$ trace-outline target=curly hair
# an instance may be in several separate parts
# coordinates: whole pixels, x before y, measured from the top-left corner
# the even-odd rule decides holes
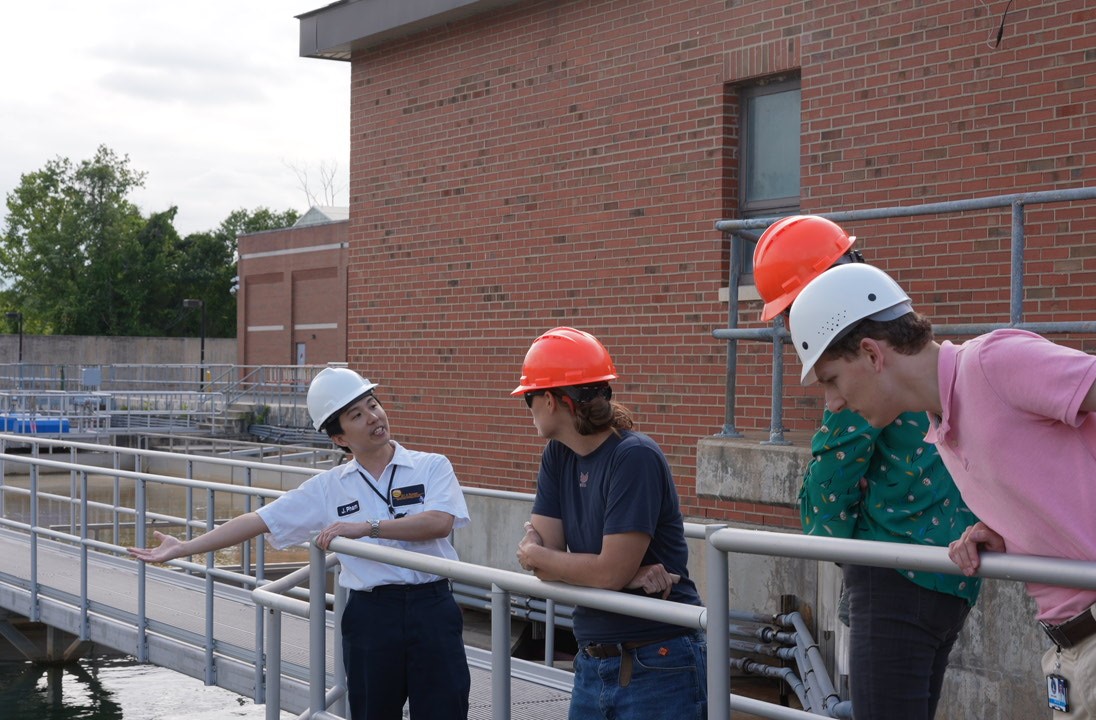
[[[843,358],[848,359],[858,355],[861,340],[867,338],[884,341],[899,353],[905,355],[916,354],[933,341],[934,337],[931,321],[914,311],[893,320],[881,321],[866,319],[859,321],[827,347],[822,357],[827,359],[834,358]]]

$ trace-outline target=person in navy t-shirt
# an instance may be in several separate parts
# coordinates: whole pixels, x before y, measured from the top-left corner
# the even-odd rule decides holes
[[[571,328],[555,328],[538,337],[526,355],[521,383],[511,394],[524,396],[540,435],[549,440],[542,455],[533,510],[517,552],[520,564],[540,579],[651,596],[693,605],[702,604],[695,585],[688,575],[688,552],[678,497],[667,460],[655,440],[634,430],[631,412],[613,400],[609,381],[618,377],[609,354],[594,336]],[[700,633],[675,625],[581,607],[575,609],[573,628],[579,646],[569,718],[629,718],[650,720],[706,717],[706,641]]]

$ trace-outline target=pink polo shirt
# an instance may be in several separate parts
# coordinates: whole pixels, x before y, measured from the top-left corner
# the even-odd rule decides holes
[[[1007,552],[1096,561],[1096,418],[1078,408],[1096,378],[1096,357],[1058,345],[1027,331],[1005,329],[986,334],[958,346],[946,341],[941,347],[938,364],[943,417],[933,418],[925,440],[935,443],[964,500],[976,515],[1005,539]],[[1038,619],[1058,624],[1096,603],[1096,592],[1029,583],[1026,588],[1038,605]]]

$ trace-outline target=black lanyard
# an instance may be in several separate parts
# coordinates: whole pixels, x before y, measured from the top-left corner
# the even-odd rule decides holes
[[[390,477],[388,483],[387,494],[382,494],[365,475],[359,468],[359,474],[368,486],[386,505],[392,517],[397,519],[404,516],[405,513],[397,514],[391,501],[391,496],[394,479],[398,467],[394,462],[391,466]]]

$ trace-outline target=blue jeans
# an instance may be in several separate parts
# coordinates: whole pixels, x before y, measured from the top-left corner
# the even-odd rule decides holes
[[[470,679],[462,636],[463,617],[446,580],[423,585],[384,586],[369,592],[353,591],[343,614],[341,625],[351,720],[400,720],[405,702],[410,701],[410,717],[416,720],[467,720],[469,705]]]
[[[600,718],[607,720],[705,720],[707,713],[706,642],[702,634],[692,633],[671,640],[650,644],[627,652],[632,657],[632,675],[627,687],[620,687],[621,657],[595,659],[580,649],[574,660],[575,675],[569,714],[570,720],[589,720]]]
[[[970,606],[965,599],[919,587],[894,569],[847,565],[843,569],[849,595],[850,627],[850,678],[853,710],[856,720],[930,720],[934,717],[950,652],[970,610]]]

